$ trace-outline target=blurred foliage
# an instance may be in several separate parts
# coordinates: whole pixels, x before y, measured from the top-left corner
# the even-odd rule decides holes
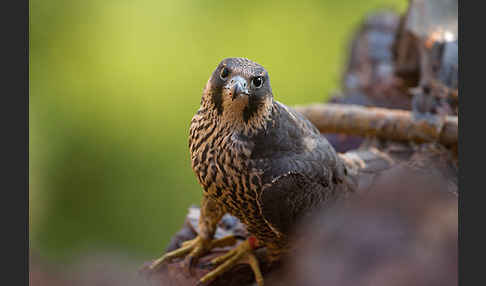
[[[137,1],[115,0],[95,1],[30,0],[30,247],[45,256],[66,260],[83,251],[110,248],[148,259],[160,254],[172,235],[182,224],[188,207],[193,203],[199,203],[201,192],[190,167],[187,143],[189,122],[199,105],[202,90],[208,78],[221,59],[236,56],[247,57],[265,66],[269,72],[276,99],[289,105],[323,101],[332,90],[338,88],[351,33],[368,12],[381,8],[404,11],[407,0],[289,1],[165,1],[145,0]]]

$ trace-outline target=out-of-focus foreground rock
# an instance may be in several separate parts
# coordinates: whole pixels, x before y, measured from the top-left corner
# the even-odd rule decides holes
[[[455,195],[446,191],[447,185],[440,177],[417,171],[401,164],[381,174],[367,193],[323,211],[296,231],[295,239],[296,247],[285,260],[282,270],[274,273],[268,280],[268,285],[306,285],[311,286],[324,285],[329,286],[338,285],[403,286],[407,285],[426,286],[458,285],[458,201]]]

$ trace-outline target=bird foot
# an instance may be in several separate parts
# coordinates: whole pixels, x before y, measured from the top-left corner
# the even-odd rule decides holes
[[[258,260],[253,252],[253,250],[257,247],[256,243],[256,239],[254,237],[250,237],[245,241],[241,243],[235,248],[220,256],[215,258],[208,263],[207,266],[212,267],[216,267],[215,269],[208,273],[200,279],[198,285],[201,285],[205,283],[213,280],[229,270],[239,262],[243,261],[245,263],[249,264],[253,271],[258,286],[263,286],[263,277],[260,269]]]
[[[196,238],[183,242],[181,247],[173,251],[167,253],[153,262],[149,267],[150,270],[153,270],[165,262],[168,262],[175,258],[186,256],[184,263],[187,269],[189,270],[199,258],[213,248],[218,247],[223,247],[233,245],[236,243],[236,237],[232,235],[228,236],[218,239],[214,240],[210,239],[205,239],[198,235]]]

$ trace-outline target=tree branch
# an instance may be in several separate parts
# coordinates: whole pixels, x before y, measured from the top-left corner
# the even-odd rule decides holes
[[[446,146],[452,146],[457,145],[458,137],[458,117],[454,116],[442,116],[428,115],[427,119],[422,120],[414,118],[413,113],[409,111],[370,107],[364,107],[356,105],[324,104],[312,104],[305,106],[298,106],[294,108],[305,116],[323,133],[342,133],[351,135],[370,136],[391,140],[402,141],[413,141],[418,143],[433,142],[438,142]]]

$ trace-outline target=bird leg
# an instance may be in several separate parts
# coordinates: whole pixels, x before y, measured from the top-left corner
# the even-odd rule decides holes
[[[199,280],[199,285],[213,280],[229,270],[234,266],[240,261],[243,260],[244,262],[249,264],[252,269],[255,276],[255,280],[259,286],[263,286],[263,277],[260,269],[258,260],[253,252],[253,250],[259,246],[255,237],[251,236],[245,241],[239,244],[237,247],[218,257],[217,257],[210,261],[209,266],[217,266],[216,268],[204,276]]]
[[[213,241],[213,237],[217,227],[217,224],[222,217],[224,212],[216,202],[207,196],[203,196],[201,207],[201,214],[199,220],[199,232],[197,237],[182,243],[181,247],[164,255],[152,263],[148,268],[152,270],[161,264],[169,261],[175,258],[185,256],[184,264],[189,270],[194,263],[202,256],[213,248],[218,247],[222,247],[232,245],[236,243],[236,238],[233,236],[227,236]]]

